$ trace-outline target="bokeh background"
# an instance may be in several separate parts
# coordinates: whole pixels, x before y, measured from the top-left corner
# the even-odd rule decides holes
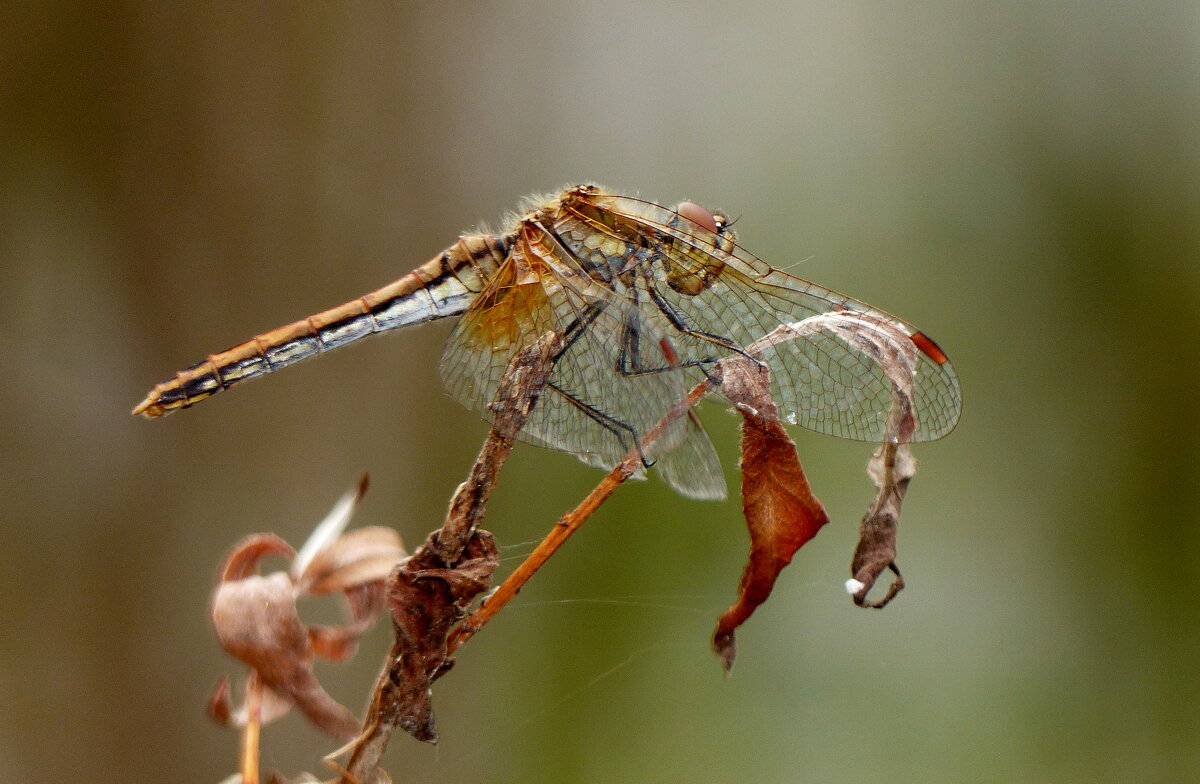
[[[236,738],[203,715],[211,684],[237,667],[218,650],[206,616],[217,561],[243,533],[270,529],[297,543],[364,469],[374,480],[357,522],[393,524],[412,545],[438,524],[486,431],[441,391],[435,366],[449,325],[432,325],[325,356],[156,423],[127,414],[152,383],[218,349],[380,286],[441,251],[461,231],[498,218],[523,195],[589,179],[671,204],[686,197],[737,215],[743,244],[774,264],[902,315],[932,334],[953,357],[965,387],[965,417],[950,439],[916,448],[923,464],[907,499],[899,546],[909,589],[883,613],[856,609],[842,591],[859,519],[872,493],[863,469],[871,447],[797,432],[802,458],[834,521],[795,558],[770,601],[743,630],[734,677],[725,679],[706,642],[715,618],[732,598],[747,546],[738,503],[690,503],[654,480],[622,489],[498,620],[468,646],[434,693],[443,737],[437,749],[395,737],[386,761],[397,782],[1180,782],[1200,780],[1199,440],[1200,6],[1186,2],[1011,3],[835,0],[757,4],[448,2],[391,4],[0,4],[0,324],[3,530],[0,563],[0,779],[7,781],[217,781],[235,769]],[[601,476],[566,456],[520,447],[488,511],[509,567]],[[294,715],[265,731],[264,764],[289,774],[316,769],[331,745]],[[388,642],[377,628],[353,664],[322,669],[333,693],[360,709]],[[713,403],[703,413],[736,487],[736,419]]]

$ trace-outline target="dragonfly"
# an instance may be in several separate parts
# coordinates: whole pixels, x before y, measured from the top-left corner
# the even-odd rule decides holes
[[[640,444],[640,440],[720,359],[745,352],[745,347],[781,325],[836,311],[860,313],[885,321],[908,336],[916,350],[912,398],[916,421],[909,442],[941,439],[955,427],[961,413],[961,388],[952,364],[939,346],[921,331],[881,310],[768,265],[739,246],[728,216],[686,200],[673,208],[585,183],[552,195],[529,197],[499,232],[462,235],[449,248],[394,282],[351,301],[265,333],[206,358],[156,386],[132,413],[155,418],[193,405],[232,386],[376,334],[451,316],[460,317],[447,341],[439,367],[445,387],[458,402],[490,419],[489,407],[514,356],[549,331],[562,337],[547,382],[519,436],[525,442],[573,454],[589,465],[610,469]],[[763,359],[771,370],[771,395],[784,421],[835,437],[878,442],[885,438],[892,393],[890,380],[877,363],[830,332],[818,332],[775,345]],[[724,498],[725,482],[718,457],[694,410],[670,424],[642,456],[673,488],[689,498]]]

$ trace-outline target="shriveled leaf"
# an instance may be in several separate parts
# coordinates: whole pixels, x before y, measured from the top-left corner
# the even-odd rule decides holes
[[[389,677],[393,692],[389,697],[389,715],[379,718],[398,727],[419,740],[435,743],[438,736],[431,704],[430,684],[453,664],[447,653],[447,637],[453,626],[463,617],[474,598],[489,588],[491,576],[499,562],[499,552],[490,533],[477,529],[470,538],[459,562],[454,568],[446,568],[438,555],[437,531],[433,533],[413,556],[401,564],[389,581],[388,605],[393,619],[395,639]]]
[[[382,582],[399,560],[407,556],[398,533],[391,528],[376,526],[353,530],[342,535],[314,554],[297,581],[300,592],[312,595],[321,595],[351,588],[374,581]]]
[[[356,735],[358,723],[354,716],[325,692],[312,671],[313,651],[307,631],[296,610],[294,588],[288,575],[279,572],[266,576],[253,575],[238,580],[222,582],[214,595],[212,617],[219,640],[226,651],[255,669],[266,686],[294,703],[315,726],[333,737],[347,739]]]
[[[728,673],[736,656],[735,630],[769,597],[778,576],[800,547],[815,535],[829,520],[823,507],[813,494],[799,460],[794,443],[776,417],[776,409],[769,395],[769,377],[765,368],[746,362],[726,367],[722,392],[736,403],[743,416],[741,461],[743,509],[751,539],[750,555],[739,584],[737,601],[719,618],[712,640],[713,647]]]
[[[879,609],[887,605],[904,587],[904,581],[896,564],[896,533],[902,502],[911,479],[915,475],[917,464],[907,445],[884,444],[877,449],[868,464],[868,473],[878,490],[877,495],[860,524],[860,538],[853,557],[851,567],[852,577],[845,586],[858,606]],[[890,569],[896,576],[882,600],[868,602],[867,597],[884,569]]]

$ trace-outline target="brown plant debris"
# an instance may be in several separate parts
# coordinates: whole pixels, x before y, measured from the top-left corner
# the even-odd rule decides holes
[[[743,510],[751,538],[749,557],[739,583],[737,601],[719,618],[711,644],[729,673],[736,655],[735,631],[768,598],[779,574],[800,547],[813,537],[829,520],[824,509],[812,492],[799,460],[795,445],[777,418],[776,408],[769,394],[769,373],[765,366],[740,358],[725,364],[722,391],[742,415],[742,454],[741,458]]]
[[[860,538],[855,550],[851,565],[852,578],[845,585],[856,604],[863,607],[879,609],[887,605],[905,587],[904,579],[895,563],[896,551],[896,532],[902,502],[910,481],[916,470],[917,462],[906,445],[883,444],[877,449],[868,464],[868,473],[878,489],[878,494],[860,523]],[[884,597],[876,602],[866,599],[884,569],[890,569],[895,576]]]
[[[228,678],[219,682],[209,703],[209,712],[218,722],[246,728],[254,719],[264,724],[283,716],[294,704],[312,724],[335,738],[347,739],[357,734],[358,720],[324,690],[313,671],[315,656],[341,661],[353,654],[357,641],[383,611],[384,602],[383,581],[394,564],[405,556],[398,534],[385,527],[372,527],[341,534],[367,486],[365,476],[358,486],[340,500],[299,553],[274,534],[257,534],[246,538],[230,551],[221,569],[212,604],[212,620],[219,640],[226,651],[251,667],[250,684],[261,683],[261,689],[247,691],[255,704],[233,708]],[[298,598],[342,592],[351,618],[345,626],[308,626],[301,620],[297,605]],[[291,559],[291,570],[262,575],[256,573],[260,561],[271,554]]]
[[[487,501],[518,434],[542,391],[563,345],[562,335],[549,331],[514,356],[489,407],[494,417],[488,437],[466,481],[458,487],[442,527],[430,534],[424,544],[388,576],[388,605],[393,618],[394,640],[390,655],[376,685],[361,734],[347,747],[350,755],[340,780],[348,784],[369,780],[377,774],[378,764],[394,729],[398,727],[419,740],[435,743],[438,735],[431,703],[430,685],[453,665],[447,641],[451,630],[466,614],[473,600],[490,587],[491,576],[500,560],[492,535],[480,529]]]
[[[499,552],[491,535],[485,531],[477,531],[471,538],[458,564],[448,569],[438,557],[433,534],[417,553],[398,567],[389,580],[388,605],[392,616],[396,639],[389,667],[390,688],[395,692],[394,715],[385,714],[381,719],[394,724],[418,740],[436,742],[437,732],[430,702],[430,685],[454,664],[448,655],[446,641],[451,628],[463,618],[474,599],[490,587],[490,578],[499,562]]]

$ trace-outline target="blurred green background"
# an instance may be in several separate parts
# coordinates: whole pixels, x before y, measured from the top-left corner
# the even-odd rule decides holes
[[[947,441],[916,447],[922,466],[908,496],[898,547],[909,589],[883,613],[856,609],[843,591],[858,521],[873,491],[863,473],[870,446],[796,432],[809,477],[834,519],[785,572],[772,598],[740,633],[740,660],[727,680],[707,646],[714,619],[732,599],[747,545],[738,503],[686,502],[656,480],[624,488],[470,646],[434,692],[443,738],[437,749],[396,737],[385,764],[399,782],[1180,782],[1200,780],[1198,534],[1200,265],[1200,6],[1190,3],[828,2],[759,4],[669,3],[156,4],[0,5],[0,256],[3,272],[3,549],[0,558],[0,779],[7,781],[217,781],[235,769],[236,737],[207,720],[202,706],[217,677],[239,669],[218,650],[206,616],[217,561],[243,533],[270,529],[297,543],[364,469],[374,481],[356,523],[390,523],[413,545],[438,523],[486,431],[442,392],[435,367],[449,324],[421,327],[302,365],[157,423],[127,414],[151,385],[215,350],[383,285],[439,252],[461,231],[496,220],[525,194],[590,179],[670,204],[688,198],[735,215],[744,245],[773,264],[900,314],[933,335],[954,359],[966,394],[963,422]],[[601,475],[564,455],[519,447],[487,516],[510,567]],[[264,764],[289,774],[314,769],[332,746],[294,715],[265,731]],[[322,669],[332,692],[358,710],[388,645],[379,627],[351,665]],[[736,487],[736,418],[712,403],[703,413]]]

